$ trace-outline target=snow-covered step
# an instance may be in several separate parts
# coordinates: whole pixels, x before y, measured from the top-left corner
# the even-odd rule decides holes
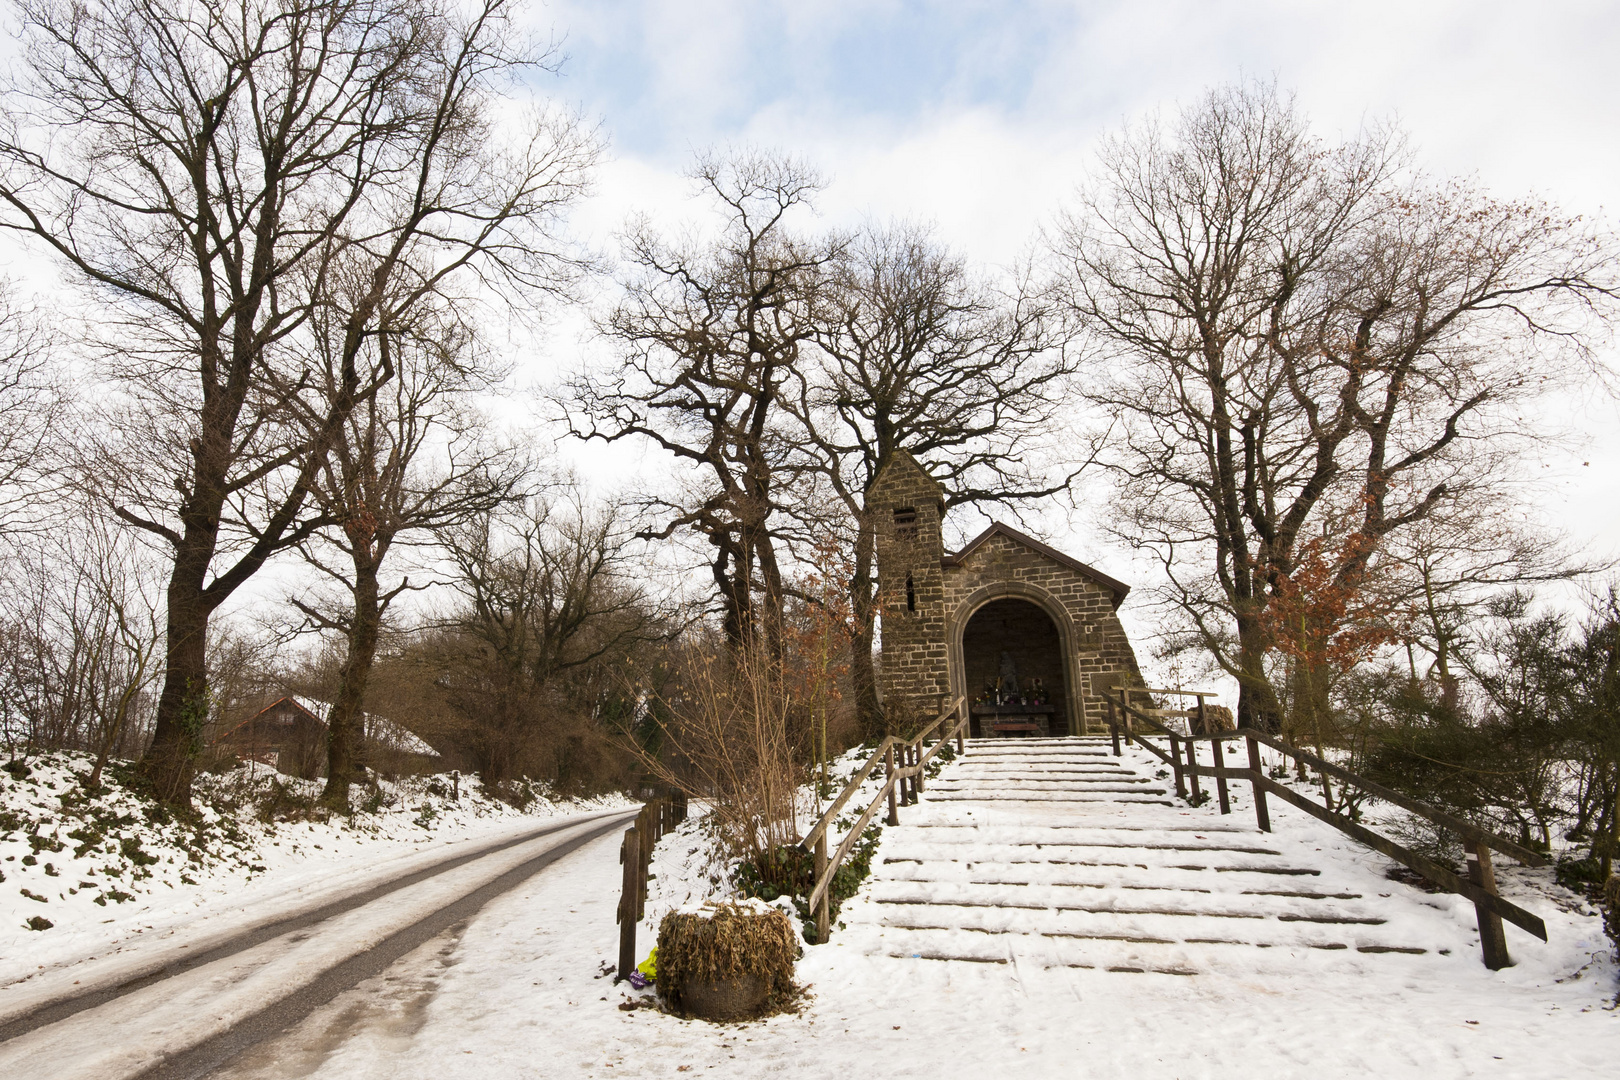
[[[1321,963],[1320,956],[1341,955],[1346,963],[1375,963],[1392,956],[1433,954],[1433,934],[1409,920],[1391,920],[1387,897],[1315,855],[1321,848],[1262,832],[1244,819],[1191,808],[1173,797],[1158,762],[1138,751],[1116,758],[1104,739],[972,740],[966,756],[942,770],[899,826],[886,828],[870,881],[842,911],[842,945],[876,957],[1190,975],[1255,965]]]
[[[1353,963],[1385,965],[1399,959],[1421,963],[1426,951],[1334,941],[1256,946],[1246,942],[1202,941],[1181,942],[1144,936],[1060,940],[1045,936],[1021,934],[987,935],[965,930],[934,931],[891,928],[872,944],[871,955],[905,959],[956,960],[978,963],[1078,968],[1113,972],[1158,973],[1188,976],[1254,966],[1256,957],[1263,958],[1265,967],[1302,966],[1320,958],[1339,957]]]
[[[1301,897],[1218,892],[1167,885],[1130,888],[1115,884],[1025,883],[979,880],[960,881],[911,878],[876,882],[868,898],[877,903],[940,904],[1019,907],[1052,910],[1183,913],[1242,918],[1272,917],[1300,921],[1349,921],[1379,923],[1387,921],[1369,906],[1352,901],[1308,899]]]
[[[1399,927],[1388,929],[1383,919],[1368,920],[1372,925],[1356,922],[1286,922],[1257,915],[1230,914],[1225,918],[1199,912],[1182,912],[1186,919],[1149,910],[1096,912],[1008,907],[980,907],[965,911],[944,910],[950,905],[908,905],[893,907],[873,926],[919,930],[965,930],[993,934],[1017,934],[1087,940],[1127,939],[1166,942],[1215,942],[1266,945],[1316,944],[1351,939],[1359,943],[1412,946]]]

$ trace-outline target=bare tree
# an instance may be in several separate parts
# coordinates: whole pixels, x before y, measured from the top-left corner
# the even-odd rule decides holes
[[[308,495],[350,411],[391,378],[385,355],[364,345],[408,320],[412,309],[453,288],[493,286],[526,294],[554,288],[570,267],[552,236],[558,214],[579,192],[596,146],[570,119],[549,113],[500,124],[491,103],[503,78],[549,61],[511,31],[506,0],[478,0],[470,8],[434,0],[321,0],[297,6],[245,0],[16,0],[27,51],[21,79],[7,89],[0,151],[0,225],[29,236],[58,258],[102,305],[98,341],[117,388],[119,431],[101,460],[121,517],[171,548],[163,686],[147,771],[162,799],[185,802],[208,703],[206,642],[209,616],[274,554],[305,539],[323,521]],[[326,289],[359,282],[343,331],[336,392],[321,395],[304,374],[298,340]]]
[[[44,484],[57,473],[68,456],[52,444],[60,434],[58,422],[64,405],[52,363],[52,340],[37,312],[15,299],[15,285],[0,280],[0,537],[32,530],[40,521],[38,502]]]
[[[556,760],[595,708],[573,694],[577,683],[597,667],[621,665],[638,644],[661,638],[666,628],[644,585],[633,578],[625,564],[629,537],[610,508],[591,509],[575,486],[569,485],[516,511],[481,513],[453,532],[447,549],[455,567],[452,585],[458,596],[435,646],[436,683],[460,720],[455,731],[444,733],[444,741],[471,755],[486,785],[492,788],[534,767],[537,757],[553,756],[553,775],[564,775]]]
[[[711,244],[666,241],[644,220],[633,225],[626,239],[630,269],[623,302],[606,322],[605,332],[622,346],[624,366],[603,376],[582,376],[572,386],[572,431],[577,437],[608,442],[643,437],[696,471],[695,489],[648,499],[659,523],[646,534],[660,539],[691,530],[712,546],[711,573],[722,603],[725,640],[739,646],[758,635],[773,656],[780,656],[784,588],[779,525],[792,441],[782,434],[791,417],[783,408],[792,380],[802,377],[802,350],[817,331],[817,293],[826,268],[839,252],[839,240],[800,237],[792,232],[790,217],[804,209],[821,184],[812,171],[791,159],[746,152],[727,158],[701,157],[693,174],[704,192],[717,200],[725,216],[721,236]]]
[[[11,753],[56,749],[81,750],[96,757],[85,784],[96,788],[112,755],[134,756],[150,734],[161,643],[160,575],[143,539],[120,528],[99,505],[76,505],[74,528],[49,532],[6,561],[0,624],[6,660],[0,672],[0,726]]]
[[[814,450],[814,462],[855,526],[849,591],[855,628],[851,674],[859,719],[868,735],[882,729],[872,654],[876,617],[874,565],[875,525],[867,513],[866,494],[898,449],[916,455],[946,491],[948,505],[1012,504],[1065,491],[1083,466],[1072,464],[1063,475],[1050,479],[1034,464],[1063,409],[1074,368],[1050,301],[1019,272],[1002,288],[979,278],[920,227],[896,225],[862,234],[835,266],[815,334],[822,364],[808,375],[794,408]]]
[[[1432,679],[1448,706],[1455,708],[1460,664],[1478,643],[1474,629],[1481,624],[1504,589],[1525,589],[1541,583],[1579,579],[1597,574],[1610,567],[1572,556],[1563,537],[1527,517],[1507,492],[1486,490],[1470,492],[1469,498],[1394,534],[1377,554],[1368,580],[1384,596],[1383,605],[1400,625],[1399,641],[1406,646],[1410,677]],[[1427,671],[1419,673],[1415,650],[1426,653]]]
[[[1463,184],[1438,184],[1405,172],[1399,139],[1378,130],[1336,147],[1312,138],[1295,107],[1271,86],[1247,84],[1215,90],[1165,128],[1154,120],[1105,144],[1099,177],[1058,227],[1055,243],[1071,305],[1096,349],[1086,395],[1120,425],[1108,460],[1119,480],[1122,535],[1158,555],[1170,579],[1169,599],[1240,687],[1239,712],[1245,723],[1277,727],[1282,713],[1265,665],[1271,645],[1264,610],[1292,576],[1303,540],[1335,535],[1337,586],[1360,589],[1376,556],[1398,533],[1454,509],[1504,478],[1524,433],[1512,407],[1566,377],[1587,354],[1589,319],[1613,296],[1608,242],[1592,230],[1539,204],[1498,202]]]
[[[429,319],[411,335],[378,335],[369,346],[392,354],[384,362],[396,372],[391,384],[355,408],[339,432],[317,478],[313,499],[324,515],[337,523],[299,545],[307,562],[338,588],[339,597],[326,604],[313,597],[293,601],[311,626],[340,634],[346,645],[328,715],[327,778],[323,798],[341,807],[347,805],[349,786],[358,764],[366,693],[383,623],[391,604],[406,591],[427,587],[402,575],[383,586],[384,564],[398,547],[429,544],[444,533],[521,495],[526,463],[511,449],[490,444],[484,419],[465,398],[470,391],[486,387],[496,372],[479,361],[479,350],[466,329],[453,319]],[[346,320],[346,305],[335,303],[337,310],[316,316],[317,377],[326,394],[341,393],[341,337],[335,334]]]

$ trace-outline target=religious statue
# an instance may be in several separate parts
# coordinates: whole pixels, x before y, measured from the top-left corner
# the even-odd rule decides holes
[[[1000,681],[1003,701],[1007,703],[1016,703],[1019,693],[1019,684],[1017,666],[1009,652],[1004,650],[1001,654],[1000,663]]]

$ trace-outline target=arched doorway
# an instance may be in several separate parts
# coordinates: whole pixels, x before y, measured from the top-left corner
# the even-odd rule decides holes
[[[1012,734],[1068,735],[1069,691],[1062,636],[1050,615],[1037,602],[1016,597],[1003,597],[989,601],[974,611],[963,628],[961,638],[962,685],[973,708],[973,734],[981,736]],[[1045,705],[1003,706],[996,708],[983,700],[999,678],[1004,687],[1016,678],[1019,692],[1026,700],[1037,685]]]

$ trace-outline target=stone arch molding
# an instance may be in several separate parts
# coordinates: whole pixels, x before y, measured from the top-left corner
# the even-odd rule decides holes
[[[963,640],[967,625],[978,611],[991,602],[1003,599],[1020,599],[1035,604],[1051,619],[1058,632],[1063,665],[1065,686],[1065,718],[1070,734],[1083,731],[1083,697],[1085,688],[1078,665],[1078,636],[1068,609],[1056,596],[1041,587],[1014,580],[989,583],[970,594],[957,606],[948,623],[948,668],[952,695],[972,700],[966,684],[966,667]]]

